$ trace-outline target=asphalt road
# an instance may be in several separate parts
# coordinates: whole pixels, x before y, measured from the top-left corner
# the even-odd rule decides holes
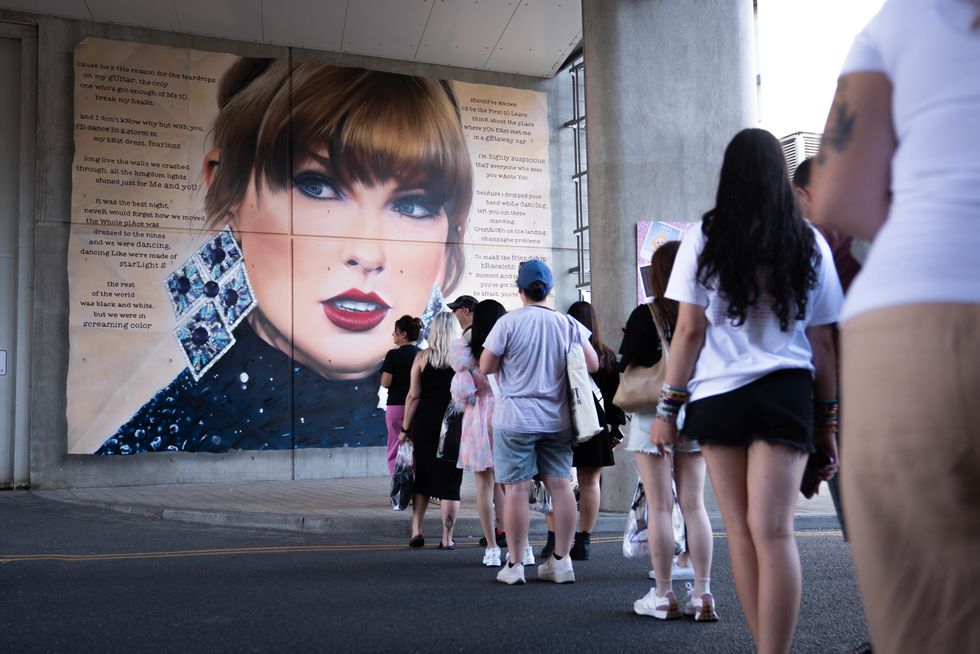
[[[751,641],[735,597],[725,537],[716,537],[712,586],[722,620],[701,625],[687,619],[665,622],[632,614],[632,602],[649,590],[648,561],[623,559],[620,543],[610,538],[594,542],[592,560],[576,563],[577,583],[563,585],[535,582],[529,570],[527,586],[507,587],[494,581],[495,570],[481,566],[482,547],[461,543],[455,551],[409,550],[403,542],[379,537],[331,537],[279,531],[221,528],[153,520],[49,501],[24,492],[0,492],[0,652],[247,652],[251,651],[396,652],[630,652],[635,651],[752,652]],[[854,652],[868,639],[854,580],[849,553],[838,532],[802,532],[798,537],[804,571],[804,599],[793,652]]]

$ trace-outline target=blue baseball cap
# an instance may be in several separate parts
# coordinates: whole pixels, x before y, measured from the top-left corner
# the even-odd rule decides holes
[[[517,284],[519,288],[526,290],[535,282],[542,282],[546,286],[546,290],[549,291],[553,288],[553,277],[550,268],[541,260],[533,259],[520,264],[517,280]]]

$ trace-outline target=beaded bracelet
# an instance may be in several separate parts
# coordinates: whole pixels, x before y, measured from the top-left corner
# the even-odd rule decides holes
[[[814,400],[814,421],[816,425],[824,427],[830,427],[836,434],[839,430],[839,403],[837,399],[832,399],[828,400]]]
[[[686,388],[677,387],[664,383],[662,387],[661,394],[658,404],[655,417],[665,422],[672,424],[676,424],[680,410],[686,402],[690,395]]]

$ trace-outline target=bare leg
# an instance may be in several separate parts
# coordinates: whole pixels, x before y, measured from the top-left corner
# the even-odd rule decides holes
[[[671,461],[667,455],[656,455],[637,452],[635,455],[636,463],[645,491],[648,509],[648,538],[651,560],[656,578],[657,594],[662,597],[672,588],[672,567],[674,548],[672,520],[673,498],[671,483]]]
[[[447,547],[454,546],[453,534],[456,520],[457,519],[460,502],[457,500],[450,500],[442,499],[440,505],[441,515],[443,524],[442,535],[442,543],[443,547]]]
[[[554,522],[555,540],[554,554],[560,557],[568,555],[573,542],[577,515],[573,490],[569,479],[558,477],[543,476],[542,480],[552,497],[552,514]],[[510,539],[510,529],[508,528],[508,539]],[[525,510],[527,510],[527,502],[525,501]]]
[[[483,534],[489,548],[495,547],[494,524],[494,508],[493,504],[494,486],[494,473],[492,469],[474,472],[476,484],[477,507]]]
[[[704,490],[706,467],[703,456],[695,453],[676,453],[674,461],[674,470],[679,502],[685,523],[690,556],[695,572],[694,594],[698,596],[711,590],[708,584],[710,580],[713,554],[713,538],[709,519],[704,503]]]
[[[505,485],[504,521],[508,544],[508,558],[511,564],[522,563],[525,549],[527,545],[529,524],[529,508],[528,499],[531,483],[531,479],[517,483]]]
[[[601,492],[600,484],[601,474],[601,468],[578,468],[579,494],[579,525],[582,532],[591,533],[595,526],[599,511]]]
[[[506,531],[504,527],[504,509],[505,505],[504,496],[504,488],[502,484],[494,483],[493,500],[496,514],[495,521],[495,527],[504,531]]]
[[[728,537],[730,554],[737,595],[754,641],[758,647],[760,635],[758,609],[758,563],[747,520],[748,498],[746,477],[748,456],[746,448],[715,445],[705,445],[702,449]]]
[[[748,449],[748,523],[758,562],[758,638],[756,642],[759,654],[781,654],[790,650],[800,607],[802,583],[799,553],[793,533],[793,520],[799,486],[807,456],[792,447],[756,441]]]
[[[417,493],[413,495],[413,503],[411,525],[411,538],[423,535],[422,527],[425,513],[429,503],[429,497]]]

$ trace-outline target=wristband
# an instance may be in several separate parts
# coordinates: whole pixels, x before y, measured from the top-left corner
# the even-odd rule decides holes
[[[406,433],[406,435],[409,431],[409,429],[404,427],[401,427],[400,429],[400,433]]]

